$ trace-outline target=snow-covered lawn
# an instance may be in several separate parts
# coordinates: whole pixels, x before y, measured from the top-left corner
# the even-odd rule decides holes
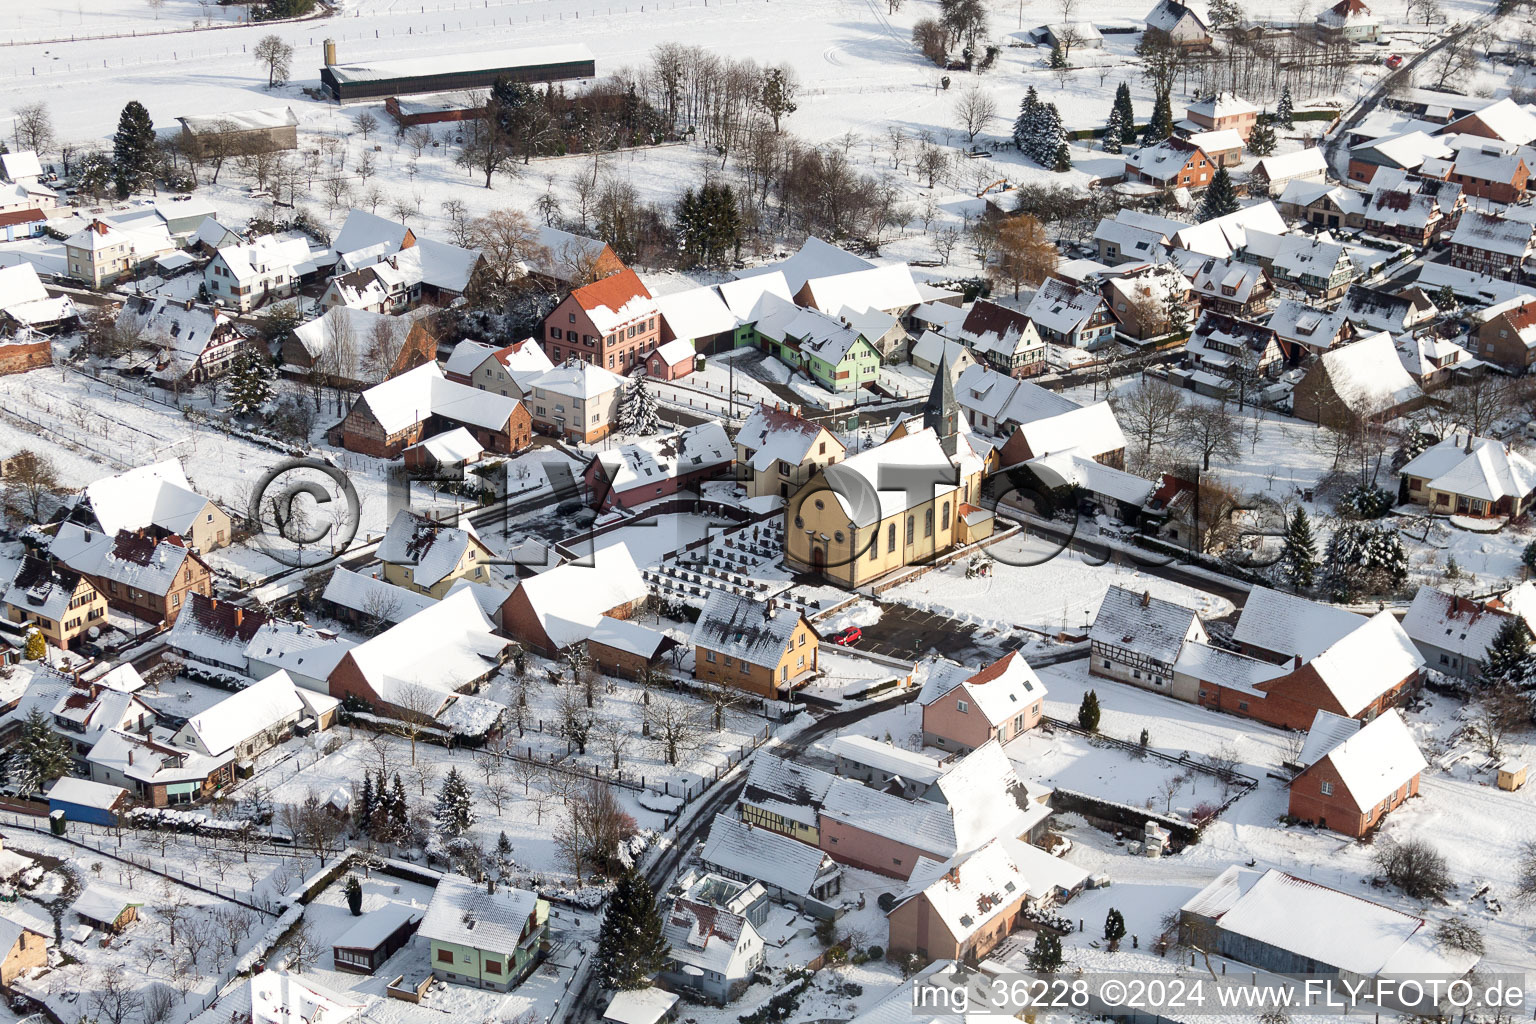
[[[681,513],[654,516],[597,536],[590,541],[584,539],[567,541],[567,545],[580,554],[590,553],[591,549],[603,550],[618,545],[626,546],[636,565],[643,567],[659,564],[669,555],[680,552],[688,545],[713,535],[720,536],[720,521],[708,516]]]
[[[992,559],[991,576],[965,577],[965,563],[950,564],[881,594],[883,600],[947,614],[966,622],[1002,631],[1018,627],[1053,634],[1064,629],[1081,629],[1089,625],[1110,585],[1150,591],[1154,596],[1193,606],[1205,617],[1220,617],[1233,609],[1225,599],[1138,571],[1133,565],[1096,564],[1079,552],[1066,550],[1048,538],[1016,536],[984,549]]]
[[[1180,766],[1155,757],[1140,758],[1116,746],[1097,743],[1086,737],[1060,729],[1049,735],[1037,728],[1010,742],[1005,749],[1022,774],[1053,788],[1061,788],[1119,803],[1189,817],[1193,809],[1203,804],[1217,807],[1228,794],[1219,781],[1204,773],[1188,772]],[[1172,792],[1171,803],[1162,787],[1177,775],[1185,780]]]

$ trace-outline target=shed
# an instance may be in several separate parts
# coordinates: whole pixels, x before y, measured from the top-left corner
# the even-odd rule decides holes
[[[603,1020],[615,1024],[658,1024],[672,1018],[679,996],[659,988],[650,987],[640,989],[621,991],[615,994],[604,1013]]]
[[[48,792],[49,812],[63,811],[67,820],[110,826],[117,824],[117,815],[127,801],[127,791],[121,787],[109,785],[85,779],[66,777],[58,780]]]
[[[1497,775],[1497,785],[1499,789],[1507,791],[1515,791],[1522,787],[1526,781],[1528,768],[1524,762],[1517,762],[1509,761],[1499,765]]]
[[[118,933],[137,918],[137,910],[143,903],[106,887],[90,884],[83,891],[71,908],[81,920],[96,927]]]
[[[403,904],[391,904],[362,915],[333,943],[333,962],[336,970],[348,973],[371,974],[409,941],[419,925],[423,915],[423,909]]]

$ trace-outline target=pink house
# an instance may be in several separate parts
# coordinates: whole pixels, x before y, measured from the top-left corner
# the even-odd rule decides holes
[[[1037,725],[1041,717],[1046,688],[1022,655],[1013,652],[967,677],[957,665],[947,672],[936,666],[921,694],[923,739],[925,744],[963,753],[972,751],[993,739],[1005,743]]]
[[[734,462],[734,448],[720,422],[710,421],[652,439],[625,444],[597,455],[588,463],[583,475],[592,507],[602,510],[618,507],[629,508],[665,497],[708,480],[728,475]]]
[[[693,342],[682,339],[675,339],[661,345],[646,358],[646,371],[649,376],[663,380],[674,380],[690,375],[694,371],[696,354]]]

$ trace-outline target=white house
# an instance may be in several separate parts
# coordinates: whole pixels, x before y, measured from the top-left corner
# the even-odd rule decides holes
[[[327,727],[341,701],[327,695],[296,686],[286,672],[279,671],[251,685],[190,718],[173,736],[171,743],[209,757],[231,756],[241,760],[252,757],[282,742],[304,719],[312,719],[317,727]]]

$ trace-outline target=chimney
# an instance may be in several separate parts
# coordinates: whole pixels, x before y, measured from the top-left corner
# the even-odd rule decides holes
[[[130,747],[128,751],[128,755],[127,759],[129,766],[133,765],[134,761],[134,750]]]
[[[324,50],[324,65],[330,67],[337,65],[336,44],[334,40],[329,38],[324,40],[323,46]]]
[[[488,895],[494,895],[496,891],[496,882],[494,877],[487,875],[486,882],[486,890]]]
[[[234,622],[237,628],[243,624],[243,608],[237,607],[234,610]]]
[[[1143,592],[1141,600],[1141,607],[1146,608],[1150,606],[1150,591],[1148,590]]]
[[[194,301],[191,297],[185,300],[184,307],[186,311],[191,311],[194,307]]]

